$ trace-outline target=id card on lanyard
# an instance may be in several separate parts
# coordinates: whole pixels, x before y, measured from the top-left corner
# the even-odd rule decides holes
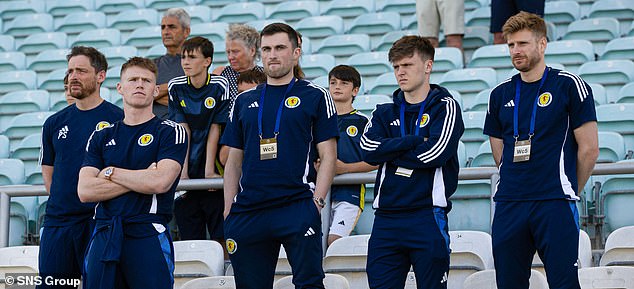
[[[514,102],[515,103],[514,110],[513,123],[515,143],[513,153],[513,162],[524,162],[530,160],[532,142],[532,138],[534,135],[536,114],[540,92],[547,77],[549,70],[547,66],[540,81],[540,83],[537,92],[537,96],[533,104],[532,113],[531,115],[529,132],[527,140],[519,140],[518,120],[520,99],[521,81],[522,83],[521,76],[517,76],[515,89],[516,87]]]
[[[400,106],[400,118],[399,116],[401,137],[405,137],[406,135],[405,108],[406,110],[405,101],[404,99]],[[421,124],[424,111],[426,103],[426,100],[421,103],[417,119],[414,126],[413,131],[414,129],[413,135],[418,136],[420,132]],[[414,170],[401,167],[398,167],[395,173],[397,175],[410,178]]]
[[[297,80],[294,77],[289,84],[283,96],[278,108],[277,112],[275,125],[274,134],[273,138],[263,138],[263,128],[262,123],[264,102],[264,98],[266,91],[267,86],[265,83],[260,96],[260,101],[258,111],[258,126],[260,142],[260,160],[265,160],[276,159],[278,155],[277,139],[279,132],[282,111],[286,97],[291,90]]]

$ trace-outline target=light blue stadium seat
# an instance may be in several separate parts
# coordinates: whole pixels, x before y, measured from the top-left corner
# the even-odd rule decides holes
[[[210,7],[214,9],[220,8],[229,4],[240,2],[247,2],[247,0],[200,0],[198,4],[198,5],[202,5]],[[258,2],[262,2],[264,1],[260,1]]]
[[[416,15],[413,15],[409,16],[401,16],[401,26],[402,30],[417,30],[418,28],[418,20]]]
[[[509,58],[509,49],[507,44],[499,44],[497,45],[490,45],[481,47],[475,50],[467,67],[475,68],[478,67],[490,67],[496,69],[497,81],[499,82],[505,79],[509,72],[514,68]]]
[[[634,175],[628,174],[609,177],[606,181],[602,183],[601,190],[601,195],[603,198],[602,206],[605,223],[604,228],[606,230],[606,234],[622,227],[634,225],[634,218],[631,218],[632,208],[634,204]]]
[[[241,23],[256,20],[265,19],[265,9],[263,3],[253,2],[246,2],[244,3],[235,3],[229,4],[221,8],[218,12],[213,14],[214,21],[218,21],[230,23]]]
[[[298,22],[295,26],[296,30],[301,33],[303,37],[318,38],[322,38],[327,37],[333,35],[343,34],[344,30],[344,24],[343,20],[340,16],[332,15],[326,15],[322,16],[307,17]]]
[[[23,138],[28,135],[37,133],[41,133],[43,122],[50,116],[55,112],[30,112],[26,113],[20,114],[12,118],[9,125],[6,130],[2,133],[9,138],[10,142],[10,147],[12,148]]]
[[[13,36],[9,35],[0,35],[0,52],[4,52],[13,51],[15,48],[15,40]]]
[[[94,1],[76,0],[47,0],[46,3],[46,11],[50,14],[55,17],[62,17],[68,15],[72,13],[80,12],[93,11],[95,7],[94,6]]]
[[[44,184],[41,170],[41,167],[37,166],[37,164],[34,166],[27,166],[25,163],[25,179],[24,183],[26,184],[33,185],[42,185]],[[37,159],[35,162],[37,163]]]
[[[606,43],[611,40],[620,36],[619,29],[619,22],[613,18],[593,18],[589,19],[578,20],[569,24],[566,34],[563,37],[564,40],[583,39],[589,40],[593,43],[595,54],[601,54]]]
[[[15,115],[28,112],[48,111],[49,103],[49,93],[44,90],[24,90],[22,91],[17,91],[9,93],[0,98],[0,115]]]
[[[257,31],[261,31],[264,27],[272,23],[287,23],[282,19],[264,19],[260,20],[248,21],[246,24],[250,26],[255,28]]]
[[[357,1],[331,1],[322,11],[322,15],[337,15],[343,18],[353,18],[362,15],[375,12],[375,0],[359,0]]]
[[[444,74],[440,82],[441,86],[459,91],[462,94],[465,107],[471,107],[475,99],[475,96],[482,90],[494,87],[497,83],[495,70],[491,68],[469,68],[465,69],[451,70]]]
[[[59,49],[67,48],[67,37],[66,33],[62,32],[44,32],[42,33],[36,33],[31,35],[26,38],[18,45],[17,50],[22,52],[28,55],[36,54],[46,50]]]
[[[630,60],[599,60],[601,61],[589,62],[582,65],[579,69],[579,76],[583,78],[587,82],[601,83],[605,87],[608,95],[612,94],[616,95],[621,87],[625,84],[631,81],[634,81],[634,62]]]
[[[159,26],[159,22],[160,16],[156,10],[152,9],[138,9],[132,10],[123,11],[111,18],[109,18],[108,27],[113,28],[119,29],[121,31],[131,31],[140,28],[148,28],[152,26]]]
[[[435,49],[434,63],[430,78],[430,83],[437,83],[441,80],[443,75],[448,71],[458,69],[462,69],[464,65],[462,52],[458,48],[452,47],[443,47]]]
[[[371,94],[376,94],[391,95],[395,90],[399,88],[397,81],[393,72],[387,72],[378,76],[373,85],[368,92]]]
[[[346,63],[356,68],[362,76],[377,76],[392,70],[392,66],[388,60],[388,56],[387,52],[383,51],[377,52],[368,52],[358,53],[349,57]]]
[[[117,66],[112,66],[107,70],[106,77],[105,81],[102,84],[102,86],[111,89],[116,89],[116,85],[120,80],[120,75],[121,65]]]
[[[87,30],[91,30],[98,29],[106,27],[107,21],[106,15],[103,12],[90,11],[86,12],[77,12],[66,15],[60,23],[56,27],[56,31],[75,35]]]
[[[466,165],[467,158],[466,153],[466,149],[465,144],[461,141],[459,141],[457,152],[459,165],[461,167],[465,167]]]
[[[121,108],[123,108],[123,97],[119,93],[115,92],[113,94],[112,92],[109,102],[116,105],[117,106]]]
[[[132,46],[118,46],[114,47],[106,47],[99,49],[106,57],[109,66],[116,66],[121,65],[127,61],[130,57],[138,56],[138,52],[136,47]]]
[[[306,76],[306,78],[311,79],[324,75],[328,75],[329,71],[335,66],[335,59],[333,55],[327,54],[314,54],[310,55],[303,55],[300,59],[300,65]]]
[[[617,103],[634,103],[634,82],[630,82],[621,88],[615,101]]]
[[[10,150],[9,141],[8,137],[4,136],[5,135],[0,135],[0,159],[7,158],[8,158],[10,154]]]
[[[17,144],[11,155],[12,158],[22,160],[23,162],[30,161],[36,161],[36,166],[40,155],[41,141],[41,133],[37,133],[26,136]]]
[[[89,30],[80,33],[70,46],[89,46],[97,48],[106,48],[114,46],[117,46],[121,44],[121,34],[118,29],[110,28],[105,28],[103,29]]]
[[[20,15],[16,17],[11,21],[4,24],[4,34],[12,35],[17,38],[18,37],[25,37],[35,33],[53,31],[53,18],[50,14],[42,13],[37,14],[30,14]]]
[[[312,54],[314,49],[313,47],[311,38],[307,37],[302,37],[301,48],[302,55]]]
[[[24,181],[24,165],[22,161],[18,159],[12,159],[0,159],[0,186],[7,185],[13,185],[22,184]]]
[[[36,88],[36,74],[34,71],[26,70],[16,71],[0,72],[0,93],[5,93],[13,91],[22,90],[28,90]]]
[[[213,23],[206,23],[196,24],[191,26],[191,36],[200,36],[204,37],[208,39],[213,43],[224,42],[225,40],[225,35],[228,28],[229,24],[224,22],[215,22]]]
[[[465,14],[465,22],[466,26],[486,26],[486,27],[490,26],[491,11],[491,7],[480,7],[470,12]]]
[[[24,245],[24,241],[25,241],[28,234],[28,212],[20,203],[12,201],[10,204],[10,212],[9,235],[9,246],[19,246]]]
[[[214,43],[214,51],[212,59],[212,67],[215,67],[228,65],[228,60],[226,52],[226,43],[223,41],[218,42]],[[211,68],[210,66],[210,71],[214,71]]]
[[[549,22],[553,23],[557,28],[560,35],[564,32],[568,24],[581,18],[580,5],[575,1],[562,0],[564,1],[554,1],[546,2],[544,12],[545,12],[544,19]]]
[[[323,76],[318,77],[312,80],[311,82],[327,89],[328,89],[329,85],[329,80],[327,75],[323,75]]]
[[[545,54],[545,58],[546,62],[554,62],[564,64],[570,72],[577,73],[578,67],[587,62],[594,61],[595,56],[593,46],[591,42],[587,40],[580,39],[578,40],[566,40],[550,42],[548,43]]]
[[[323,40],[320,46],[316,49],[315,53],[323,53],[330,54],[336,57],[345,56],[350,56],[357,53],[366,52],[370,51],[370,37],[365,34],[344,34],[342,35],[333,35],[328,37]]]
[[[311,0],[309,1],[288,1],[278,4],[271,9],[267,16],[269,18],[283,19],[287,21],[297,21],[313,16],[319,16],[319,2],[315,0]]]
[[[619,133],[625,138],[626,148],[628,150],[634,150],[634,118],[631,117],[634,115],[634,103],[619,103],[617,104],[607,104],[596,107],[597,118],[599,131],[611,131]]]
[[[487,140],[481,144],[475,157],[472,161],[470,166],[473,167],[496,167],[495,161],[494,161],[489,141]]]
[[[448,89],[448,91],[457,102],[460,107],[462,111],[466,110],[464,106],[464,105],[461,94],[457,91],[456,90]]]
[[[165,47],[162,43],[152,46],[150,49],[149,48],[146,52],[144,56],[145,57],[152,59],[159,57],[166,54],[167,51]]]
[[[26,57],[24,53],[20,52],[2,52],[0,55],[0,72],[8,71],[21,70],[25,69],[26,63]]]
[[[142,27],[138,28],[133,31],[128,37],[124,44],[124,45],[134,46],[138,48],[148,48],[154,45],[162,43],[161,32],[161,28],[157,25],[158,26]]]
[[[489,180],[460,180],[458,184],[456,191],[450,198],[452,205],[452,209],[447,216],[451,220],[449,223],[449,228],[451,231],[464,230],[487,232],[491,231],[492,214],[491,209],[491,185]]]
[[[588,84],[591,88],[593,95],[594,100],[595,102],[595,106],[606,104],[608,103],[606,92],[605,88],[600,84],[596,83],[588,83]]]
[[[66,101],[64,92],[59,92],[55,93],[50,93],[50,100],[49,98],[50,106],[50,111],[54,111],[56,112],[64,108],[68,105]]]
[[[468,111],[463,113],[463,121],[465,126],[465,130],[462,137],[461,136],[461,141],[465,144],[466,152],[468,157],[474,157],[476,156],[481,145],[484,141],[488,140],[488,136],[483,134],[483,129],[486,116],[486,111]]]
[[[634,21],[633,21],[630,28],[629,29],[629,33],[628,31],[627,36],[634,36]]]
[[[593,3],[589,13],[589,18],[598,18],[603,17],[614,18],[621,22],[621,28],[626,29],[631,24],[634,19],[634,1],[630,0],[600,0]]]
[[[33,70],[36,72],[49,72],[61,68],[67,68],[68,64],[66,57],[69,52],[68,49],[57,49],[53,50],[46,50],[39,53],[28,65],[28,69]]]
[[[198,6],[190,6],[182,7],[190,16],[190,21],[191,21],[190,25],[192,25],[200,23],[206,23],[211,22],[211,19],[212,11],[210,7],[206,6],[196,5]]]
[[[100,11],[106,14],[115,14],[124,11],[145,8],[144,0],[95,0],[95,7],[97,11]]]
[[[416,5],[415,1],[407,0],[391,0],[389,1],[385,1],[377,7],[377,11],[384,12],[396,12],[402,15],[416,14]]]
[[[395,31],[389,32],[382,36],[372,48],[373,51],[388,51],[392,47],[393,43],[404,36],[409,35],[416,35],[417,33],[416,31],[408,30],[399,30]],[[436,65],[436,63],[433,64]]]
[[[58,68],[49,73],[44,77],[39,78],[38,89],[45,90],[52,92],[59,92],[64,90],[63,80],[67,72],[67,68]]]
[[[0,16],[4,22],[15,18],[21,15],[26,15],[40,13],[45,13],[45,1],[2,1],[2,5],[0,5]]]
[[[373,111],[378,104],[388,103],[392,103],[393,101],[391,97],[386,95],[380,94],[367,94],[363,95],[358,95],[355,99],[353,107],[363,113],[369,117],[371,117]]]
[[[463,49],[473,49],[490,44],[492,44],[492,37],[488,26],[469,26],[465,28],[465,34],[463,40]]]
[[[465,12],[474,10],[481,7],[488,6],[490,5],[490,1],[488,0],[465,0],[464,3],[465,8]]]
[[[177,7],[183,7],[196,4],[199,1],[193,0],[145,0],[145,7],[148,8],[155,9],[161,11],[168,10],[166,9]]]
[[[370,35],[381,35],[401,28],[400,17],[399,13],[393,12],[381,12],[377,13],[371,13],[362,15],[354,19],[347,33],[364,33]]]
[[[490,95],[492,89],[485,89],[478,93],[476,96],[474,104],[469,108],[469,111],[487,111],[488,109],[488,103]]]
[[[605,49],[603,53],[600,58],[602,60],[612,60],[623,59],[625,60],[630,59],[630,60],[634,59],[634,36],[628,37],[614,39],[610,41],[606,44]]]
[[[625,158],[626,151],[625,150],[625,144],[623,136],[615,132],[603,131],[599,131],[598,134],[599,152],[599,156],[596,163],[612,163],[616,162]]]

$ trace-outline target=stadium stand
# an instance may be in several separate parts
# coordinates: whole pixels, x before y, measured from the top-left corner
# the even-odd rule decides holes
[[[415,35],[418,33],[412,30],[398,30],[396,31],[392,31],[387,33],[380,38],[371,48],[375,51],[388,51],[394,42],[404,36],[409,35]]]
[[[267,15],[266,18],[282,19],[289,23],[294,24],[301,20],[311,16],[315,16],[319,15],[319,2],[315,0],[311,0],[309,1],[288,1],[280,3],[273,7]]]
[[[225,34],[229,24],[224,22],[216,22],[212,23],[205,23],[195,24],[191,26],[191,36],[201,36],[207,38],[211,41],[216,45],[220,42],[224,42]]]
[[[67,68],[59,68],[54,70],[46,75],[38,79],[39,84],[38,85],[38,89],[43,90],[50,92],[59,92],[64,91],[64,87],[63,80],[67,72]]]
[[[549,1],[545,3],[545,12],[544,19],[549,22],[554,24],[557,30],[557,35],[561,35],[565,34],[567,26],[572,22],[577,20],[581,18],[580,6],[578,2],[565,0],[566,1]],[[553,41],[557,39],[555,39],[551,38],[548,40]]]
[[[175,288],[178,288],[188,281],[195,278],[206,277],[220,276],[224,275],[224,253],[221,245],[214,241],[199,240],[195,241],[174,241],[174,278]]]
[[[489,234],[483,232],[469,231],[450,231],[450,245],[451,249],[450,260],[450,267],[447,288],[461,288],[466,278],[470,275],[477,272],[493,268],[492,242]]]
[[[9,235],[9,246],[21,246],[27,238],[28,234],[28,213],[26,209],[20,203],[11,201],[10,204],[10,218],[9,222],[10,226]],[[4,267],[5,269],[8,264],[4,265],[0,264],[0,278]]]
[[[469,230],[490,233],[491,229],[492,217],[491,184],[490,180],[460,180],[456,191],[450,199],[452,203],[452,209],[448,215],[450,231],[458,231]]]
[[[38,273],[38,260],[39,246],[15,246],[13,247],[8,247],[0,248],[0,276],[4,277],[4,274],[9,273]]]
[[[138,55],[137,47],[131,46],[117,46],[111,45],[113,46],[107,46],[99,49],[105,56],[107,60],[109,66],[117,66],[121,65],[130,58],[134,56]]]
[[[188,6],[182,7],[190,16],[190,25],[194,25],[195,24],[211,22],[212,9],[210,7],[206,6],[198,5],[194,5],[196,6]]]
[[[356,109],[370,117],[377,104],[387,103],[391,102],[392,98],[388,96],[384,95],[360,95],[355,98],[354,106]]]
[[[490,144],[488,140],[485,140],[480,146],[477,153],[471,162],[470,166],[473,167],[496,167],[496,165],[494,161],[492,152]]]
[[[616,104],[611,104],[601,105],[596,108],[599,131],[613,131],[619,133],[624,137],[627,150],[634,150],[634,130],[632,129],[634,126],[634,121],[631,116],[634,111],[634,104],[630,103],[620,103]]]
[[[213,277],[209,277],[197,278],[189,281],[183,284],[179,289],[236,289],[235,281],[233,276],[215,276]]]
[[[606,93],[605,89],[601,84],[593,83],[588,83],[592,90],[593,96],[595,103],[595,107],[601,105],[607,104],[608,102]]]
[[[614,102],[619,103],[634,103],[634,82],[630,82],[622,87],[619,92],[617,97],[614,101]]]
[[[18,159],[6,158],[8,159],[0,159],[0,185],[16,185],[24,183],[24,165],[22,161]]]
[[[324,280],[323,279],[325,289],[349,289],[351,288],[347,280],[343,276],[335,274],[326,274]],[[292,281],[292,276],[288,276],[279,280],[274,284],[273,289],[292,289],[296,288]]]
[[[175,7],[181,7],[195,4],[195,3],[199,1],[193,0],[145,0],[145,7],[155,9],[161,11],[167,10],[167,9]]]
[[[347,57],[357,53],[368,52],[370,51],[370,37],[366,34],[342,34],[340,35],[333,35],[323,39],[320,46],[313,52],[323,54],[330,54],[336,57],[336,58]]]
[[[109,17],[108,27],[113,28],[120,29],[118,30],[128,32],[138,28],[142,28],[146,27],[157,26],[159,22],[159,14],[156,10],[152,9],[137,9],[135,10],[129,10],[123,11],[119,13],[113,17]]]
[[[9,156],[10,151],[9,144],[9,139],[5,136],[4,135],[0,135],[0,159],[8,158]]]
[[[265,9],[263,3],[253,2],[246,2],[244,3],[235,3],[229,4],[220,9],[216,15],[214,12],[213,20],[219,22],[235,23],[239,23],[251,21],[265,19]]]
[[[415,14],[416,10],[415,2],[408,0],[393,0],[391,1],[377,2],[377,11],[386,12],[396,12],[402,15],[408,15]]]
[[[2,52],[0,55],[0,72],[9,71],[20,70],[24,70],[26,65],[26,55],[21,52]]]
[[[12,35],[0,35],[0,52],[4,52],[13,51],[15,46],[15,41]]]
[[[13,118],[17,115],[24,113],[31,112],[48,111],[49,103],[49,92],[42,90],[22,90],[9,93],[0,98],[0,131],[6,129]]]
[[[23,138],[31,134],[37,133],[41,133],[42,126],[44,122],[53,112],[46,111],[48,112],[31,112],[19,114],[12,118],[8,126],[2,133],[7,136],[10,140],[10,144],[11,150]]]
[[[630,226],[634,226],[634,222],[631,216],[631,209],[634,202],[634,176],[631,174],[625,175],[609,176],[602,182],[599,200],[597,200],[600,211],[599,216],[604,217],[603,227],[605,236],[609,237],[610,233],[620,228]]]
[[[97,11],[100,11],[108,15],[110,15],[129,10],[138,9],[145,7],[144,0],[95,0],[95,7]]]
[[[111,28],[105,29],[89,30],[82,32],[76,37],[70,46],[91,46],[97,48],[109,48],[115,46],[119,46],[121,42],[121,34],[119,30]],[[134,56],[136,55],[136,48],[134,48],[135,53]],[[108,64],[110,65],[110,61]]]
[[[365,270],[367,259],[367,252],[369,235],[357,235],[338,239],[333,242],[327,250],[324,259],[323,266],[325,273],[335,273],[345,277],[348,281],[351,288],[368,288],[367,276]]]
[[[595,54],[601,54],[606,43],[612,39],[620,37],[619,28],[619,22],[613,18],[593,18],[591,19],[585,19],[574,21],[568,25],[566,34],[563,36],[563,40],[583,39],[591,41],[593,43]]]
[[[35,14],[24,14],[17,16],[12,20],[4,25],[4,34],[8,34],[20,39],[24,38],[29,35],[40,32],[48,32],[53,30],[53,18],[50,14],[42,13]]]
[[[475,97],[481,90],[494,87],[497,83],[496,78],[496,71],[491,68],[467,68],[465,69],[457,69],[449,71],[443,75],[439,84],[449,89],[453,89],[460,92],[465,106],[470,108],[475,101]]]
[[[24,0],[22,1],[5,1],[0,8],[0,16],[5,22],[13,19],[21,15],[36,14],[45,12],[45,1],[28,1]]]
[[[438,83],[441,79],[444,74],[451,70],[460,69],[464,68],[463,55],[459,48],[451,47],[442,47],[435,49],[434,62],[432,72],[430,78],[430,83]]]
[[[489,7],[480,7],[468,13],[465,13],[465,26],[483,26],[488,27],[490,26],[491,8]]]
[[[324,38],[333,35],[343,34],[344,30],[344,24],[343,20],[340,16],[334,15],[324,15],[322,16],[316,16],[306,17],[298,22],[294,27],[301,33],[303,37],[309,37],[312,39]]]
[[[50,0],[46,2],[46,11],[54,17],[63,17],[73,13],[90,11],[94,10],[94,1],[70,0]]]
[[[602,131],[598,133],[599,149],[599,156],[596,163],[613,163],[623,159],[626,157],[625,147],[625,143],[624,139],[620,134],[613,132]]]
[[[594,53],[594,49],[591,42],[587,40],[564,40],[560,41],[549,42],[546,49],[545,58],[548,63],[560,63],[564,65],[569,72],[577,73],[579,67],[586,62],[594,61],[595,57]]]
[[[398,84],[396,80],[395,76],[393,72],[387,72],[378,76],[374,82],[374,84],[369,89],[369,94],[376,94],[391,95],[398,88]]]
[[[612,266],[610,267],[601,267],[583,268],[579,270],[579,278],[580,284],[582,289],[617,288],[634,288],[634,280],[632,277],[634,274],[634,267],[629,267]]]
[[[307,78],[311,79],[318,76],[327,75],[330,70],[335,66],[335,57],[331,55],[327,54],[313,54],[309,55],[303,55],[300,60],[300,65],[305,74]]]
[[[461,139],[465,143],[467,156],[470,157],[474,157],[476,156],[481,144],[488,139],[483,133],[484,122],[486,115],[486,111],[469,111],[463,113],[463,121],[465,126],[465,130]]]
[[[107,23],[106,15],[102,12],[89,11],[87,12],[79,12],[71,13],[65,16],[61,22],[57,25],[55,30],[59,32],[64,32],[69,35],[76,35],[84,31],[98,29],[106,27]]]
[[[626,226],[618,229],[612,232],[608,237],[605,244],[605,250],[600,261],[600,266],[634,266],[634,226]]]
[[[495,270],[485,270],[473,274],[466,278],[463,287],[465,289],[493,289],[497,288],[495,281]],[[529,289],[549,289],[548,284],[545,276],[537,271],[531,269],[531,273],[529,283]]]
[[[34,55],[46,50],[62,49],[67,48],[67,44],[68,38],[66,33],[62,32],[45,32],[41,33],[35,33],[30,35],[26,38],[17,46],[17,50],[22,52],[28,55]]]
[[[361,0],[357,1],[331,1],[322,11],[322,15],[337,15],[343,18],[353,18],[358,16],[367,14],[375,12],[375,1],[371,0]]]

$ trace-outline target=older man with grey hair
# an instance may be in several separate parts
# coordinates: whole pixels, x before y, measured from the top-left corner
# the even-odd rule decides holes
[[[171,8],[165,12],[161,21],[161,33],[163,44],[166,48],[166,54],[155,59],[154,60],[158,68],[158,72],[157,85],[159,85],[159,94],[154,98],[153,113],[164,120],[168,115],[168,94],[167,83],[173,78],[185,75],[181,65],[181,48],[183,43],[190,34],[190,17],[184,9],[180,8]]]

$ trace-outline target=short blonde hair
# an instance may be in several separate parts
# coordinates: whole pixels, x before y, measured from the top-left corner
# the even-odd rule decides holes
[[[509,18],[505,23],[502,28],[504,38],[507,38],[511,34],[523,30],[528,30],[532,32],[538,38],[547,37],[547,30],[545,22],[541,17],[535,14],[523,11],[522,11],[517,14]]]

